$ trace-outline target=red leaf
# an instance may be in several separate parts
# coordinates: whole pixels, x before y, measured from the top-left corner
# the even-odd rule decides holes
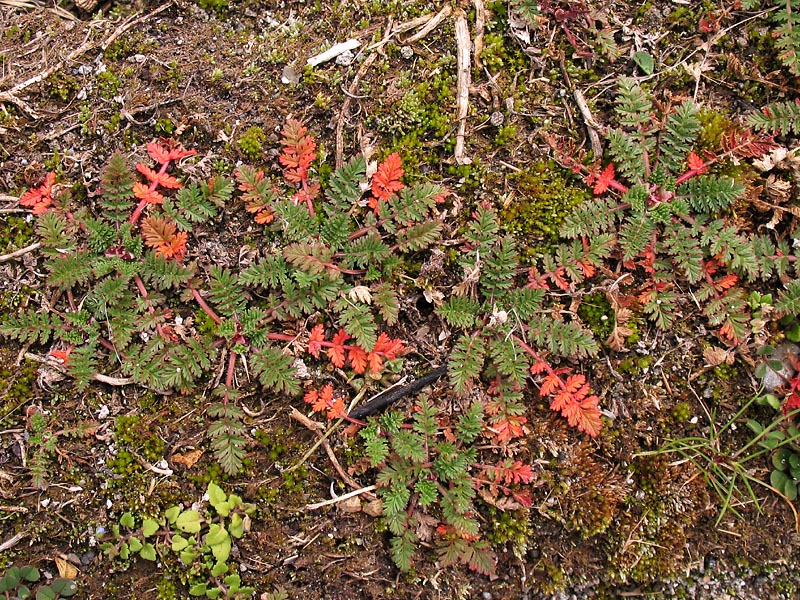
[[[55,172],[51,172],[46,174],[44,182],[39,186],[29,190],[20,197],[20,205],[32,208],[32,213],[37,215],[46,212],[53,203],[52,192],[52,188],[55,182]]]
[[[389,360],[393,360],[406,349],[405,348],[402,339],[392,339],[384,332],[379,335],[372,352],[383,354]]]
[[[575,402],[566,407],[561,411],[563,416],[567,418],[569,424],[592,437],[596,437],[599,433],[602,427],[601,414],[598,407],[599,398],[593,395],[584,399],[579,402]]]
[[[594,182],[593,193],[597,195],[604,193],[609,187],[614,178],[615,173],[613,163],[609,163],[600,175],[592,174],[587,178],[587,182],[590,186]]]
[[[159,192],[154,189],[152,189],[144,184],[136,181],[133,185],[133,190],[134,196],[140,200],[144,200],[148,204],[163,204],[163,197]]]
[[[540,393],[542,397],[547,396],[551,394],[560,389],[563,383],[559,376],[555,372],[547,375],[544,379],[540,388]]]
[[[383,364],[383,359],[381,355],[375,352],[370,352],[367,357],[371,374],[378,374],[382,370]]]
[[[689,169],[697,174],[701,174],[706,172],[707,168],[703,159],[693,152],[690,152],[688,159],[688,165]]]
[[[155,253],[166,258],[174,258],[181,262],[185,251],[187,240],[187,236],[186,232],[178,232],[175,224],[161,217],[151,216],[142,221],[141,228],[142,236],[146,245],[151,248],[155,249]]]
[[[181,182],[174,177],[165,173],[157,172],[141,163],[137,163],[136,169],[151,182],[166,188],[174,189],[178,189],[182,187]]]
[[[325,337],[323,324],[317,324],[310,332],[309,336],[308,349],[309,354],[317,358],[319,357],[319,353],[321,349],[321,343]]]
[[[388,200],[394,193],[405,187],[400,180],[405,171],[401,168],[402,160],[398,153],[391,153],[378,167],[377,171],[373,176],[371,185],[372,193],[376,198],[383,200]]]
[[[352,346],[348,352],[348,357],[354,371],[358,374],[363,374],[366,370],[368,359],[366,351],[362,348],[357,346]]]
[[[340,329],[334,336],[332,342],[334,345],[327,350],[327,355],[331,362],[335,367],[340,368],[344,366],[346,359],[346,352],[344,344],[350,337],[345,331],[344,329]]]
[[[523,424],[527,422],[526,418],[522,416],[508,416],[507,418],[498,420],[492,424],[491,429],[495,434],[499,444],[504,444],[512,439],[524,436]]]

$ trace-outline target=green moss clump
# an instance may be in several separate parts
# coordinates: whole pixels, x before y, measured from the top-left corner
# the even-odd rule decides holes
[[[511,183],[516,186],[518,196],[501,211],[501,222],[507,231],[529,242],[530,238],[538,238],[550,244],[557,241],[560,227],[563,220],[575,206],[585,201],[590,197],[584,186],[578,187],[572,186],[562,170],[552,161],[535,161],[522,172],[511,178]]]
[[[112,99],[117,95],[122,84],[120,80],[112,71],[107,70],[97,74],[97,83],[99,94],[104,98],[108,100]]]
[[[263,152],[263,145],[266,140],[266,135],[263,129],[257,126],[253,126],[246,130],[239,140],[238,144],[239,148],[243,155],[252,160],[256,160],[262,156]]]
[[[527,550],[529,540],[532,534],[529,511],[525,510],[511,511],[503,511],[491,506],[489,510],[490,518],[490,530],[487,537],[495,547],[509,543],[515,555],[521,558]]]
[[[601,292],[597,292],[584,297],[578,309],[578,314],[583,322],[595,335],[598,339],[605,340],[611,333],[614,327],[613,310],[605,294]]]

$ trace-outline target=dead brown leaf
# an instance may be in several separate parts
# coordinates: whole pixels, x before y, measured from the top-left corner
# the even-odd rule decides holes
[[[187,469],[191,469],[198,461],[205,452],[201,449],[197,449],[192,451],[184,453],[176,453],[171,457],[171,461],[175,464],[184,466]]]

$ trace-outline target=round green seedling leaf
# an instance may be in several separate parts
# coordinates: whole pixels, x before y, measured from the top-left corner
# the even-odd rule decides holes
[[[44,586],[37,591],[35,598],[35,600],[54,600],[57,598],[57,594],[48,586]]]
[[[159,527],[159,523],[152,519],[144,519],[142,525],[142,536],[145,538],[149,537],[153,535],[158,531]]]
[[[793,501],[797,498],[798,492],[797,488],[797,484],[793,479],[788,479],[784,486],[783,492],[789,501]]]
[[[70,597],[76,594],[78,590],[76,583],[70,579],[62,578],[56,578],[50,585],[53,591],[63,597]]]
[[[181,531],[188,533],[198,533],[201,528],[201,517],[197,510],[185,510],[178,515],[175,524]]]
[[[10,591],[16,589],[19,583],[21,578],[19,569],[15,567],[11,567],[8,571],[0,581],[0,591]]]
[[[25,584],[20,584],[16,589],[16,597],[20,600],[25,600],[31,597],[31,591]]]
[[[222,525],[214,523],[210,525],[208,534],[206,536],[206,543],[210,546],[214,546],[229,540],[229,534]]]
[[[240,514],[236,513],[232,513],[230,521],[229,526],[230,535],[235,538],[239,539],[243,536],[244,532],[244,523],[243,519]]]
[[[192,596],[202,596],[206,594],[207,589],[207,585],[205,583],[201,583],[195,585],[190,588],[189,593]]]
[[[172,541],[171,548],[173,552],[180,552],[186,548],[189,544],[187,539],[179,535],[174,535]]]
[[[129,541],[129,548],[131,552],[139,552],[142,548],[142,542],[136,537],[131,537]]]
[[[228,515],[230,508],[227,502],[228,498],[227,495],[222,488],[213,482],[210,482],[207,489],[207,493],[209,497],[209,502],[214,508],[218,514],[224,517]]]
[[[30,566],[24,566],[19,569],[19,574],[21,579],[30,582],[37,582],[40,578],[40,574],[37,568]]]
[[[170,524],[174,524],[177,518],[181,512],[181,508],[178,506],[173,506],[165,511],[164,514],[165,517]]]
[[[140,558],[151,561],[156,561],[156,552],[154,547],[152,543],[146,543],[139,552]]]
[[[645,75],[651,75],[654,71],[655,64],[652,55],[647,52],[643,51],[639,51],[634,54],[633,57],[634,62],[636,63]]]
[[[772,458],[773,468],[780,470],[784,470],[788,468],[789,464],[789,457],[791,452],[786,449],[781,449],[773,454]]]
[[[783,493],[784,488],[786,483],[790,480],[786,473],[781,470],[775,470],[771,471],[770,481],[771,485],[778,490]]]
[[[135,520],[133,516],[130,512],[125,512],[120,519],[120,525],[132,530],[135,526]]]
[[[211,573],[213,577],[218,577],[226,573],[229,568],[227,564],[223,562],[217,562],[212,569]]]

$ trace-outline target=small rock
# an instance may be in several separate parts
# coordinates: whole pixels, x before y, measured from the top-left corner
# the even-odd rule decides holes
[[[294,68],[289,65],[287,65],[283,68],[281,78],[281,82],[286,85],[297,85],[300,81],[301,75]]]
[[[344,66],[349,66],[353,61],[355,57],[352,51],[347,50],[337,56],[335,61],[337,65]]]
[[[490,121],[491,125],[495,127],[501,126],[504,122],[504,117],[503,113],[499,111],[496,111],[491,114]]]
[[[400,48],[400,53],[402,57],[403,58],[407,60],[413,57],[414,53],[413,49],[409,46],[404,46]]]
[[[794,376],[796,371],[791,361],[792,356],[796,357],[800,355],[800,346],[790,343],[785,343],[777,346],[772,354],[767,357],[767,361],[761,363],[758,368],[762,365],[766,366],[764,374],[761,379],[764,387],[767,391],[772,391],[783,385]],[[775,369],[773,363],[779,361],[782,365],[780,369]]]

